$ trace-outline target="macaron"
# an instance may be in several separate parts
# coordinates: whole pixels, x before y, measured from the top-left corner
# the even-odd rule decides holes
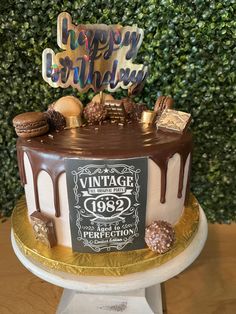
[[[103,92],[100,95],[100,93],[95,95],[92,99],[92,102],[97,103],[104,103],[106,101],[114,100],[114,98],[111,94],[107,94]]]
[[[48,132],[49,128],[48,122],[47,121],[47,117],[44,113],[40,112],[28,112],[17,115],[13,120],[13,124],[15,128],[15,130],[18,136],[24,138],[30,138],[42,135]]]
[[[50,109],[52,109],[56,111],[61,113],[66,119],[66,117],[77,116],[81,116],[82,114],[83,109],[83,105],[79,99],[73,96],[65,96],[60,98],[50,106]]]
[[[154,111],[158,113],[158,114],[162,112],[165,109],[169,109],[173,107],[174,99],[169,96],[159,96],[156,102],[154,107]]]

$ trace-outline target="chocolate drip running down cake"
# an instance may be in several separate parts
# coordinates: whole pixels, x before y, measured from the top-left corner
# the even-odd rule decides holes
[[[24,185],[29,217],[36,210],[53,219],[56,231],[57,243],[64,246],[72,247],[71,240],[70,216],[66,178],[65,158],[104,160],[130,159],[141,157],[147,157],[148,172],[146,201],[146,227],[156,220],[163,220],[173,225],[179,221],[183,212],[185,201],[188,195],[190,161],[192,150],[192,137],[189,131],[182,134],[158,130],[153,126],[136,122],[121,125],[110,123],[104,123],[100,125],[87,125],[80,128],[66,129],[60,132],[54,132],[29,139],[19,138],[17,142],[17,153],[21,180]]]

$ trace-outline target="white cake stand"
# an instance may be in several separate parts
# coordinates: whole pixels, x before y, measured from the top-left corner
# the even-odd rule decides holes
[[[160,282],[161,283],[177,275],[190,265],[197,257],[200,253],[203,247],[207,237],[207,223],[205,215],[201,208],[200,213],[199,227],[197,232],[189,246],[181,253],[169,261],[156,268],[141,272],[118,277],[96,276],[80,276],[58,271],[53,271],[45,267],[33,260],[23,254],[16,243],[13,231],[11,234],[12,246],[18,258],[25,267],[35,275],[51,283],[64,288],[64,290],[56,314],[107,314],[111,313],[134,314],[159,314],[163,313]]]

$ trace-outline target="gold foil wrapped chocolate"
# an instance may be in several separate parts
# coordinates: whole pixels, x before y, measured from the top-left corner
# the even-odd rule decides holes
[[[158,129],[166,131],[170,131],[180,133],[184,133],[186,130],[191,121],[191,115],[188,113],[180,111],[178,111],[170,109],[165,109],[158,120],[156,124]]]
[[[69,116],[65,118],[66,120],[66,125],[65,129],[77,128],[78,127],[82,126],[83,122],[82,124],[82,120],[81,116]]]
[[[51,247],[55,246],[57,244],[55,232],[53,222],[52,220],[41,213],[37,211],[34,211],[30,216],[32,226],[33,230],[36,240],[37,240],[45,244],[46,246]]]
[[[141,123],[148,124],[154,124],[156,117],[157,113],[156,115],[156,112],[150,110],[146,110],[142,112],[141,119]]]

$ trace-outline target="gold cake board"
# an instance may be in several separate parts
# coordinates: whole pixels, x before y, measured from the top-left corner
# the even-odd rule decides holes
[[[71,248],[58,245],[50,249],[35,239],[33,231],[27,215],[27,210],[25,198],[24,196],[17,202],[12,215],[12,227],[15,239],[19,248],[24,255],[34,260],[50,269],[78,275],[93,276],[120,276],[143,271],[160,266],[180,254],[191,242],[198,229],[199,221],[199,211],[200,207],[198,202],[195,197],[191,193],[187,206],[185,206],[183,214],[179,222],[174,227],[176,235],[176,240],[171,250],[164,254],[158,254],[153,252],[147,248],[140,250],[103,253],[81,253],[73,252]]]

